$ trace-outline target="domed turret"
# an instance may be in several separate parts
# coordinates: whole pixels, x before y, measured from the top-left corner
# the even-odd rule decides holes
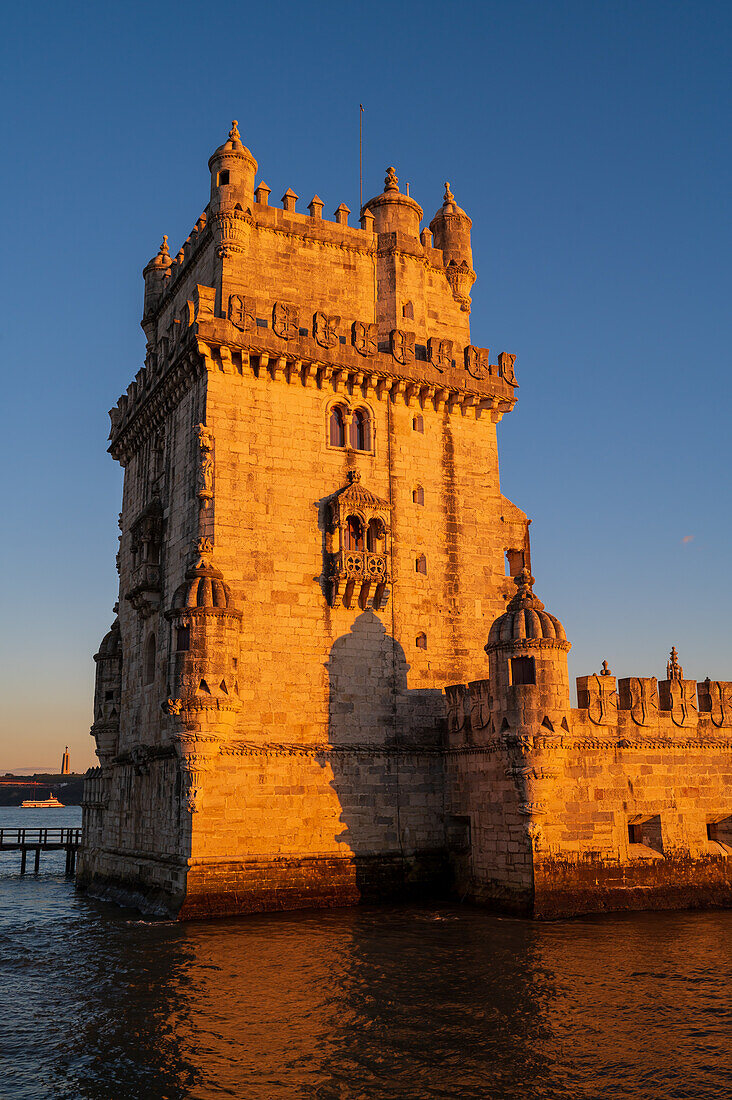
[[[185,580],[177,589],[173,597],[172,610],[228,609],[231,605],[231,597],[229,588],[224,582],[222,573],[206,561],[204,557],[200,557],[195,564],[186,572]]]
[[[232,210],[239,204],[243,211],[251,210],[254,199],[254,181],[257,169],[257,163],[248,148],[243,145],[238,129],[238,122],[234,119],[227,141],[214,152],[208,162],[211,175],[211,211],[215,214],[221,210]]]
[[[115,619],[110,630],[104,637],[94,658],[96,665],[94,707],[94,722],[90,731],[96,742],[96,752],[101,764],[105,766],[110,763],[117,750],[118,742],[122,667],[123,653],[119,620]]]
[[[446,181],[443,204],[432,220],[429,227],[434,236],[434,247],[442,251],[446,273],[455,298],[460,301],[465,311],[469,311],[470,305],[469,292],[476,277],[473,268],[471,241],[472,221],[465,211],[458,206],[450,189],[450,184]]]
[[[144,284],[144,302],[142,326],[150,340],[153,331],[148,332],[147,321],[158,305],[163,295],[165,284],[172,262],[168,247],[168,237],[164,236],[158,252],[149,262],[143,270]]]
[[[370,210],[374,220],[374,229],[376,233],[402,232],[415,238],[419,238],[419,226],[424,212],[415,200],[399,191],[399,182],[394,167],[388,167],[383,193],[365,203],[361,210],[362,217],[366,210]]]
[[[498,708],[506,714],[510,725],[540,722],[545,715],[552,721],[560,721],[569,710],[569,686],[566,654],[571,647],[562,624],[557,618],[546,611],[544,605],[533,592],[534,579],[526,568],[514,580],[518,589],[505,611],[492,624],[485,650],[489,657],[491,689]]]
[[[505,612],[495,620],[491,627],[488,642],[485,648],[488,653],[506,643],[521,642],[525,640],[552,640],[568,644],[563,626],[557,618],[546,611],[544,605],[533,592],[534,579],[525,567],[513,580],[518,587],[518,591],[511,600]]]

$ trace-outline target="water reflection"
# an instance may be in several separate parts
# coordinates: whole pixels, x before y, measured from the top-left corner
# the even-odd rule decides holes
[[[540,926],[466,909],[359,909],[185,925],[148,923],[78,895],[59,877],[0,886],[0,941],[3,1003],[16,1006],[0,1020],[4,1097],[110,1098],[315,1097],[325,1100],[365,1097],[557,1098],[598,1097],[718,1097],[726,1091],[730,1014],[727,1001],[732,914],[647,914]]]

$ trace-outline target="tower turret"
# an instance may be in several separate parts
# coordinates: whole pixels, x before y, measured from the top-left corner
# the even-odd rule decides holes
[[[388,167],[383,193],[364,204],[361,213],[368,209],[374,216],[374,231],[378,233],[401,232],[415,238],[419,238],[419,227],[424,211],[414,199],[400,192],[398,179],[394,167]]]
[[[567,654],[571,647],[561,622],[546,611],[544,605],[533,593],[534,579],[525,567],[514,579],[518,589],[504,613],[492,624],[485,650],[489,657],[493,708],[512,728],[537,729],[548,720],[552,728],[566,717],[570,707]]]
[[[432,220],[429,227],[434,236],[434,247],[442,250],[446,273],[456,300],[460,301],[463,310],[470,312],[470,290],[476,277],[473,267],[471,240],[472,221],[465,211],[458,206],[450,189],[450,184],[446,181],[443,204]]]
[[[210,206],[212,214],[233,209],[239,204],[244,211],[251,211],[254,200],[254,181],[258,165],[248,148],[243,145],[238,129],[238,122],[234,120],[226,142],[216,149],[208,163],[211,174],[211,193]]]
[[[154,337],[154,327],[151,318],[163,295],[168,274],[172,263],[168,247],[168,238],[166,234],[163,239],[158,252],[148,263],[143,270],[144,284],[144,303],[142,325],[149,343]]]

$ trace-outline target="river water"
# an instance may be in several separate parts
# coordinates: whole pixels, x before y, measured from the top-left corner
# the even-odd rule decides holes
[[[170,1100],[223,1097],[335,1100],[430,1097],[493,1100],[573,1100],[604,1097],[640,1100],[723,1099],[732,1096],[732,1012],[730,1006],[732,912],[643,914],[539,924],[506,918],[471,908],[375,908],[284,914],[185,924],[142,921],[137,915],[77,894],[63,875],[63,856],[42,855],[40,876],[19,876],[19,854],[0,856],[0,1092],[1,1100]],[[0,809],[0,825],[77,825],[79,809],[38,811]]]

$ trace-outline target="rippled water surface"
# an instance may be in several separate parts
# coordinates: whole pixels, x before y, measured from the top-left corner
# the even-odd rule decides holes
[[[732,1095],[732,1017],[730,1006],[732,912],[645,914],[539,925],[457,907],[341,910],[187,924],[153,923],[77,894],[63,875],[63,857],[44,856],[40,876],[20,878],[18,855],[0,857],[0,1098],[121,1100],[225,1097],[250,1098],[510,1098],[516,1100],[599,1098],[723,1100]],[[80,811],[0,811],[0,824],[77,824]]]

